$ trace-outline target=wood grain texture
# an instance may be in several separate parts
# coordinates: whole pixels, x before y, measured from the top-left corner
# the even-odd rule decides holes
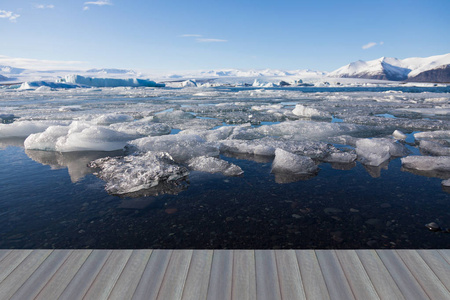
[[[281,251],[275,251],[280,288],[282,299],[306,299],[300,272],[296,255],[294,250],[283,250]]]
[[[39,300],[58,299],[63,292],[72,280],[81,267],[92,252],[92,250],[73,250],[67,259],[51,278],[49,280],[36,297],[35,300]]]
[[[185,300],[207,300],[207,295],[210,276],[213,253],[213,250],[195,250],[193,253],[183,292],[182,299]]]
[[[359,258],[354,250],[342,250],[338,251],[333,251],[336,255],[344,272],[346,278],[356,299],[380,299],[374,287]]]
[[[336,255],[333,251],[325,250],[315,250],[318,259],[321,270],[325,280],[330,297],[330,299],[355,299],[352,291],[346,278],[339,261]]]
[[[160,288],[157,299],[161,300],[170,299],[177,300],[181,299],[187,276],[192,256],[192,250],[174,250],[173,252]]]
[[[52,252],[52,250],[34,250],[0,283],[0,299],[10,299],[12,296],[23,284],[34,272],[45,260]]]
[[[1,249],[0,252],[0,263],[1,261],[1,260],[9,254],[12,250],[5,250]]]
[[[132,250],[123,250],[121,251],[113,251],[105,263],[88,290],[85,295],[83,299],[90,300],[98,300],[107,299],[125,266],[130,256],[131,256]]]
[[[153,250],[145,270],[133,296],[133,299],[156,299],[162,282],[164,278],[165,273],[172,254],[172,250]]]
[[[399,288],[403,295],[407,299],[429,299],[428,295],[425,293],[420,285],[408,269],[401,259],[394,251],[388,250],[376,250],[377,253]]]
[[[207,300],[227,300],[231,299],[232,283],[233,252],[228,250],[214,250],[212,264],[211,268],[210,279],[207,296]]]
[[[409,270],[419,283],[427,295],[432,299],[450,299],[450,293],[436,275],[421,257],[415,250],[396,250],[396,252],[400,257],[403,261]]]
[[[295,250],[296,254],[303,284],[305,293],[307,299],[321,300],[330,299],[327,287],[315,252],[314,250]]]
[[[114,300],[131,299],[138,285],[150,257],[152,250],[134,250],[121,274],[109,296],[109,299]]]
[[[378,255],[375,250],[357,250],[355,251],[358,256],[378,295],[382,299],[390,300],[393,299],[405,299],[400,290]]]
[[[417,250],[417,252],[421,257],[427,264],[440,280],[449,292],[450,290],[450,265],[437,251],[429,250]]]
[[[281,299],[281,295],[275,253],[273,250],[255,250],[256,277],[256,293],[257,299],[268,300],[277,300]]]
[[[31,299],[36,297],[36,296],[52,277],[63,263],[64,263],[71,253],[71,250],[54,250],[36,270],[28,279],[17,291],[11,298],[15,300],[21,300],[29,298]]]
[[[60,299],[81,299],[85,295],[92,283],[95,279],[97,275],[112,252],[111,250],[93,250],[82,266],[77,273],[70,282],[59,298]]]
[[[255,254],[254,250],[235,250],[233,254],[233,264],[232,287],[232,299],[241,300],[256,300],[256,281],[255,258]]]
[[[32,253],[32,250],[15,250],[11,252],[0,261],[0,283],[22,262],[26,257]]]

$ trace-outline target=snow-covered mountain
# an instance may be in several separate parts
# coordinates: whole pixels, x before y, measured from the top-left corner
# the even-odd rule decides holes
[[[19,74],[26,70],[25,69],[12,67],[11,66],[1,65],[0,66],[0,74]]]
[[[175,74],[171,74],[166,77],[170,78],[174,78],[193,77],[197,78],[226,77],[282,77],[291,76],[312,77],[316,77],[323,76],[327,73],[323,72],[310,70],[299,70],[287,71],[274,69],[256,70],[252,69],[248,70],[232,69],[221,69],[217,70],[199,71],[183,72]]]
[[[402,59],[383,57],[375,60],[367,61],[360,61],[353,62],[334,71],[328,74],[331,77],[356,78],[364,78],[371,79],[417,81],[442,82],[450,82],[450,53],[447,54],[422,58],[417,57]]]

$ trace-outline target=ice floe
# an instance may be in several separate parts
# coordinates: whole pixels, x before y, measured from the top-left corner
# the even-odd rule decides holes
[[[401,159],[402,167],[411,172],[421,175],[441,178],[446,179],[450,178],[450,156],[409,156]]]
[[[272,164],[272,173],[289,173],[299,175],[313,174],[318,171],[318,167],[310,157],[294,154],[284,150],[280,149],[275,149],[275,158]]]
[[[218,158],[214,157],[200,156],[202,157],[196,157],[188,161],[188,167],[193,170],[211,173],[220,173],[226,176],[237,176],[243,174],[242,169],[238,166]]]
[[[373,139],[361,139],[356,142],[356,152],[360,161],[364,164],[372,166],[378,166],[392,157],[399,157],[407,155],[409,152],[407,148],[403,145],[399,143],[394,140],[385,138],[375,138]]]

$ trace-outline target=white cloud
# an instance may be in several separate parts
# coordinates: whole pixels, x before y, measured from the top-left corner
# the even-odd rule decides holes
[[[380,46],[384,44],[383,40],[382,42],[377,43],[375,42],[371,42],[362,46],[362,49],[366,50],[367,49],[371,48],[377,45],[381,45]]]
[[[202,35],[198,34],[184,34],[179,37],[202,37]]]
[[[80,61],[65,61],[49,60],[45,60],[25,58],[19,58],[0,55],[0,65],[6,65],[14,67],[30,69],[48,70],[65,69],[73,69],[80,68],[81,65],[86,64],[86,62]]]
[[[10,11],[0,10],[0,18],[10,19],[9,20],[9,21],[14,22],[16,22],[17,18],[21,16]]]
[[[206,38],[197,38],[197,40],[196,38],[197,42],[227,42],[227,40],[222,39]]]
[[[87,5],[95,5],[99,6],[110,5],[114,5],[108,0],[100,0],[98,1],[92,1],[86,2],[84,3],[85,7]]]
[[[35,8],[40,9],[53,9],[55,6],[52,4],[47,5],[43,4],[37,4],[36,3]]]
[[[89,10],[89,7],[88,6],[84,6],[83,9],[83,10],[87,11],[85,10]]]

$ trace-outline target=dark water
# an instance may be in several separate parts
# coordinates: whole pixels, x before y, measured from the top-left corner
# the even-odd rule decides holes
[[[240,177],[227,177],[192,171],[185,185],[172,192],[179,194],[136,198],[122,198],[108,195],[104,190],[104,183],[92,174],[82,177],[86,170],[82,164],[77,170],[75,162],[93,159],[88,154],[75,160],[69,156],[51,157],[33,156],[39,163],[30,159],[21,147],[8,147],[0,152],[0,248],[213,248],[258,249],[281,248],[403,248],[450,248],[450,234],[429,232],[423,225],[433,221],[450,228],[450,195],[441,189],[441,179],[421,176],[402,171],[399,158],[392,160],[386,169],[374,168],[367,170],[360,164],[338,167],[345,170],[335,169],[329,164],[320,163],[320,172],[316,177],[291,183],[276,183],[290,180],[271,175],[271,159],[258,162],[230,157],[221,157],[242,167],[245,173]],[[68,165],[72,176],[78,182],[72,183],[67,168],[55,169],[43,164],[55,165],[55,159],[61,165]]]

